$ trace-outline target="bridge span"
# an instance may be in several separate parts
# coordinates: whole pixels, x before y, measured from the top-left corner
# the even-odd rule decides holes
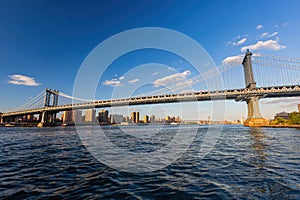
[[[0,123],[4,123],[5,119],[21,116],[35,114],[40,114],[40,126],[48,125],[55,122],[56,116],[57,113],[62,111],[73,110],[122,106],[140,105],[149,104],[156,104],[186,102],[221,100],[227,100],[244,101],[247,103],[248,111],[248,117],[244,124],[247,126],[264,126],[269,124],[269,121],[263,118],[260,112],[259,105],[259,99],[264,98],[272,98],[287,97],[300,96],[300,89],[299,78],[296,73],[296,84],[286,84],[279,86],[257,87],[254,79],[254,75],[252,67],[251,52],[247,51],[243,59],[242,65],[243,65],[245,84],[245,88],[224,90],[206,91],[200,90],[195,92],[191,92],[172,94],[148,95],[124,98],[101,100],[95,100],[82,103],[58,105],[58,101],[59,91],[46,89],[43,106],[39,108],[27,109],[21,109],[4,113],[0,113]],[[286,69],[299,70],[300,59],[292,60],[288,59],[287,62],[293,62],[283,65],[282,68]],[[271,60],[272,62],[260,62],[259,58],[256,62],[258,62],[265,66],[274,65],[273,60],[283,63],[282,57]],[[282,73],[281,76],[286,76],[286,73]],[[277,64],[275,67],[279,67]]]
[[[55,106],[48,106],[43,108],[39,108],[27,110],[18,111],[3,113],[1,117],[7,117],[23,115],[32,114],[40,114],[44,112],[57,112],[71,110],[81,109],[102,108],[108,107],[127,106],[136,105],[153,104],[170,103],[187,102],[202,101],[221,100],[225,100],[246,101],[252,97],[257,96],[260,98],[268,98],[300,96],[300,85],[292,85],[288,86],[266,87],[256,88],[251,90],[247,88],[227,90],[217,91],[205,91],[182,93],[176,94],[158,95],[138,97],[121,98],[117,99],[103,100],[97,100],[84,103],[72,104],[61,105]]]

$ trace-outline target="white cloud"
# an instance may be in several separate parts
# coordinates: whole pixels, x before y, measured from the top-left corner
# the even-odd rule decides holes
[[[262,26],[264,25],[258,24],[260,25],[257,25],[256,29],[258,30],[264,27]]]
[[[153,75],[153,76],[158,74],[158,72],[155,72],[151,74]]]
[[[104,85],[115,87],[122,86],[121,80],[124,80],[125,78],[124,74],[123,76],[121,76],[118,78],[114,78],[110,80],[106,80],[103,82],[103,86]],[[114,74],[114,76],[119,76],[116,74]]]
[[[294,106],[296,107],[299,102],[300,98],[298,97],[288,97],[290,98],[285,98],[269,99],[262,99],[261,102],[263,104],[284,104],[286,106]]]
[[[222,62],[224,64],[233,63],[237,63],[241,64],[243,60],[244,56],[245,55],[241,54],[239,55],[226,57]],[[257,53],[253,53],[252,56],[255,57],[261,56],[261,54]]]
[[[132,84],[135,83],[139,82],[140,79],[135,79],[127,81]]]
[[[247,41],[247,38],[242,38],[242,39],[236,42],[231,43],[233,44],[231,45],[236,46],[243,44]]]
[[[234,56],[230,56],[226,58],[222,61],[223,64],[232,63],[230,62],[242,63],[243,57],[243,55],[238,55]]]
[[[122,86],[121,82],[117,79],[112,79],[110,80],[106,80],[103,82],[103,86],[104,85],[115,87]]]
[[[258,57],[263,55],[259,53],[258,53],[253,53],[252,56],[254,57]]]
[[[265,32],[261,34],[261,38],[267,37],[267,38],[276,36],[277,34],[278,36],[278,32],[275,32],[271,34],[267,33],[269,32]]]
[[[275,32],[271,34],[266,37],[273,37],[279,34],[277,33],[279,32]]]
[[[285,22],[281,25],[286,26],[289,24],[286,22]]]
[[[274,40],[268,40],[266,41],[259,41],[255,44],[242,47],[241,50],[242,51],[246,51],[247,49],[252,50],[266,49],[271,50],[280,50],[286,48],[286,47],[287,46],[278,44],[278,41]]]
[[[172,67],[168,67],[169,70],[176,71],[176,69]]]
[[[270,33],[267,32],[265,32],[261,34],[261,38],[265,37]]]
[[[9,79],[8,83],[17,85],[34,86],[38,86],[42,84],[36,82],[34,78],[22,75],[14,74],[16,75],[11,75],[9,76],[10,80]]]
[[[186,79],[186,77],[187,77],[192,73],[188,70],[185,71],[181,73],[174,74],[172,75],[166,76],[162,78],[155,80],[153,83],[154,86],[157,87],[164,85],[174,84],[176,82],[181,81]]]

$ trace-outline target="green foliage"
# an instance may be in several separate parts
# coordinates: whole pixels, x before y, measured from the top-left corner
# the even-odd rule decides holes
[[[286,120],[280,117],[276,117],[271,123],[273,125],[283,125],[288,123],[288,120]]]
[[[298,112],[292,112],[294,113],[290,113],[289,116],[289,121],[288,119],[289,123],[290,124],[300,124],[300,113]]]

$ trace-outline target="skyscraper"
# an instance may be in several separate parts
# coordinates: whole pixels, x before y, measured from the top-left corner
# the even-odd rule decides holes
[[[170,123],[171,121],[171,117],[169,116],[165,116],[165,122]]]
[[[85,122],[94,123],[95,123],[95,118],[96,110],[92,109],[90,109],[86,111]]]
[[[82,123],[82,111],[80,110],[73,110],[73,114],[72,112],[74,122],[77,123]]]
[[[155,117],[156,116],[152,115],[150,117],[150,123],[154,123],[155,121]]]
[[[67,110],[69,111],[64,111],[63,116],[63,124],[74,124],[74,120],[72,110]]]
[[[131,114],[131,118],[132,122],[137,123],[139,123],[139,112],[132,112]]]
[[[113,114],[111,115],[110,116],[110,123],[113,124],[121,124],[124,120],[124,119],[123,115],[117,114]]]
[[[109,111],[107,110],[102,109],[102,111],[101,109],[98,113],[98,120],[100,124],[108,124],[109,122],[109,118],[108,120],[109,116],[108,118],[109,115]]]
[[[149,121],[149,116],[145,115],[144,118],[143,122],[146,123],[150,122]]]

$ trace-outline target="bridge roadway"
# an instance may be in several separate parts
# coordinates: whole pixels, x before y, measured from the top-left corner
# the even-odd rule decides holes
[[[159,95],[139,97],[133,97],[116,99],[106,100],[97,100],[89,102],[83,103],[73,104],[69,104],[57,106],[32,109],[28,110],[17,111],[2,113],[2,117],[7,117],[23,115],[30,114],[39,114],[46,111],[49,112],[56,112],[79,109],[83,109],[100,108],[108,107],[125,106],[132,105],[153,104],[164,103],[187,102],[198,101],[221,100],[230,100],[243,101],[247,99],[252,96],[259,96],[263,98],[285,97],[300,96],[300,85],[290,85],[288,86],[264,87],[256,88],[251,90],[247,89],[239,89],[216,91],[204,91],[183,93],[175,94]]]

